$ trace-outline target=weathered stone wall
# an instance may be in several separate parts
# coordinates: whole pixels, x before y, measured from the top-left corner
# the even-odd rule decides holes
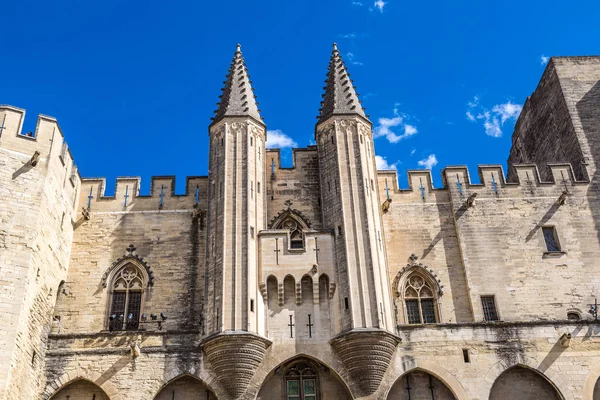
[[[142,307],[142,313],[152,314],[166,313],[167,319],[164,323],[164,329],[201,329],[204,286],[204,268],[206,244],[205,209],[206,178],[188,178],[188,194],[180,196],[172,195],[173,177],[153,178],[151,196],[136,196],[138,185],[137,179],[119,179],[114,197],[102,197],[104,181],[98,180],[83,180],[79,204],[87,207],[90,190],[94,196],[90,208],[91,220],[81,219],[77,222],[73,240],[69,273],[56,306],[55,315],[60,317],[60,324],[54,324],[53,331],[63,333],[97,332],[108,329],[108,323],[112,274],[115,270],[112,264],[128,254],[127,248],[132,243],[136,249],[134,253],[146,263],[153,277],[152,284],[144,288]],[[195,192],[197,186],[200,193],[198,208],[200,215],[194,218]],[[156,324],[146,324],[145,329],[156,329]],[[130,196],[125,207],[124,196],[127,191]],[[160,192],[162,187],[164,196],[160,207]]]
[[[543,183],[539,181],[534,167],[515,167],[519,184],[505,184],[500,166],[485,166],[480,168],[482,185],[471,185],[466,168],[446,168],[445,174],[446,189],[432,189],[428,173],[410,173],[409,180],[415,189],[422,181],[425,188],[425,200],[418,190],[394,191],[391,195],[393,201],[384,220],[386,225],[388,258],[393,261],[390,265],[390,281],[398,276],[411,254],[417,254],[423,263],[437,275],[444,290],[440,300],[441,317],[443,321],[468,321],[471,311],[474,322],[483,320],[480,295],[493,295],[501,319],[508,321],[525,321],[543,319],[566,319],[567,312],[573,311],[585,317],[600,282],[596,276],[596,261],[600,255],[600,247],[589,204],[598,204],[598,198],[589,196],[587,183],[574,182],[568,165],[556,165],[550,168],[556,183]],[[542,226],[555,226],[562,252],[554,253],[547,252],[542,232]],[[565,190],[569,190],[564,204],[560,206],[559,199]],[[476,194],[473,206],[468,207],[467,198]],[[379,176],[380,182],[390,177],[390,173],[384,173]],[[399,234],[400,226],[405,226],[406,231]],[[457,186],[459,179],[461,183],[461,194]],[[380,192],[380,198],[385,198],[385,192]]]
[[[79,177],[57,122],[52,117],[39,116],[35,133],[31,136],[23,135],[21,131],[25,111],[10,107],[0,107],[0,120],[4,121],[5,128],[0,139],[0,218],[0,258],[2,310],[3,320],[0,344],[0,398],[33,398],[43,381],[45,345],[57,291],[59,284],[66,276],[71,246],[72,231],[71,220],[74,215],[74,201],[79,185]],[[37,163],[30,160],[37,153]]]
[[[533,163],[538,164],[542,180],[551,180],[551,174],[546,164],[558,162],[572,163],[576,178],[584,179],[595,174],[600,148],[600,121],[597,111],[600,107],[600,57],[552,57],[536,90],[527,100],[516,124],[513,136],[513,144],[507,164]],[[513,176],[512,169],[508,177],[512,181]],[[587,172],[584,163],[588,164]]]
[[[293,208],[298,210],[306,217],[311,228],[319,230],[322,226],[322,220],[320,204],[320,195],[318,155],[316,146],[310,146],[306,148],[292,149],[292,167],[281,167],[281,155],[279,149],[267,149],[267,156],[267,200],[267,221],[271,221],[282,211],[287,209],[286,202],[291,200]]]

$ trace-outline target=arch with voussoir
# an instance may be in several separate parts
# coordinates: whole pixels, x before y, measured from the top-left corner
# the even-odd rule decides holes
[[[600,378],[600,362],[591,368],[588,374],[584,384],[583,391],[583,400],[594,400],[594,391],[596,383]]]
[[[252,381],[260,383],[249,389],[255,391],[253,399],[254,397],[256,399],[260,391],[264,385],[271,377],[275,372],[279,368],[298,359],[304,358],[321,365],[325,366],[336,380],[343,386],[349,396],[353,397],[349,386],[338,369],[334,368],[335,362],[332,360],[324,361],[315,355],[311,355],[308,353],[297,353],[289,354],[286,352],[278,352],[282,354],[277,354],[277,352],[273,352],[270,354],[276,356],[269,359],[265,357],[265,368],[261,368],[255,375]]]
[[[415,371],[423,371],[433,376],[442,382],[452,393],[457,400],[468,400],[469,398],[463,387],[457,379],[449,372],[437,364],[431,362],[413,359],[402,361],[401,374],[395,377],[389,387],[385,388],[383,399],[387,399],[390,391],[397,381],[408,374]]]
[[[162,382],[161,386],[155,392],[152,399],[155,399],[161,392],[167,386],[181,378],[188,377],[195,379],[205,387],[211,392],[218,398],[224,398],[226,395],[224,391],[214,389],[216,382],[212,380],[211,385],[206,381],[198,376],[191,373],[187,373],[171,372],[170,374],[166,375]]]
[[[50,399],[61,390],[73,383],[80,380],[85,380],[99,387],[107,396],[111,400],[125,400],[123,396],[119,394],[116,386],[108,380],[102,382],[103,378],[101,374],[96,372],[84,372],[80,370],[73,370],[75,371],[67,372],[46,386],[46,389],[41,396],[41,400],[48,400]]]
[[[513,367],[520,367],[529,369],[537,373],[551,385],[552,385],[560,397],[565,400],[574,400],[574,397],[568,386],[559,374],[551,370],[550,371],[550,366],[540,362],[531,357],[525,356],[521,356],[518,361],[507,362],[505,361],[500,361],[493,365],[488,372],[484,380],[486,393],[483,398],[488,399],[491,393],[492,386],[502,373]]]

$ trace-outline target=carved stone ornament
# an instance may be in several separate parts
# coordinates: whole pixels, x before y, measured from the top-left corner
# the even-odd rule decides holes
[[[131,243],[127,249],[126,249],[129,254],[123,256],[116,260],[104,273],[102,277],[102,285],[105,289],[107,287],[108,279],[113,271],[118,268],[130,262],[141,266],[145,269],[148,276],[148,287],[153,286],[154,280],[154,276],[153,272],[150,267],[145,260],[134,253],[136,249]]]
[[[400,290],[399,286],[402,278],[405,274],[418,270],[420,271],[430,279],[437,286],[438,296],[442,296],[444,287],[441,282],[436,273],[432,269],[421,263],[417,263],[418,257],[413,253],[409,258],[409,263],[399,271],[393,281],[392,286],[394,295],[397,299],[400,295],[399,290]]]
[[[202,346],[205,355],[209,363],[217,378],[232,399],[240,398],[244,394],[256,371],[263,360],[267,348],[272,343],[267,339],[262,337],[248,332],[226,332],[209,337]]]
[[[272,218],[269,224],[270,229],[282,229],[278,228],[288,217],[293,219],[297,221],[301,229],[310,229],[311,221],[300,211],[296,209],[292,209],[288,206],[287,208],[279,212],[276,216]],[[290,204],[291,207],[291,201]]]
[[[351,378],[358,386],[363,396],[369,396],[376,392],[391,361],[395,351],[402,339],[386,331],[375,329],[354,330],[344,333],[334,338],[330,342],[342,361],[349,373]]]

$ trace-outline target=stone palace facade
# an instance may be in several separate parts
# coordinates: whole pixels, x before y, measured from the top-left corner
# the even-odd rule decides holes
[[[139,195],[140,178],[118,177],[114,196],[105,196],[105,179],[81,178],[56,119],[40,114],[35,133],[22,133],[25,110],[0,105],[0,400],[141,400],[274,399],[297,400],[372,399],[441,400],[600,399],[600,329],[594,304],[600,290],[600,57],[552,57],[535,92],[527,100],[515,128],[506,174],[500,165],[480,165],[478,183],[473,183],[465,166],[444,168],[442,188],[433,188],[430,170],[408,171],[409,189],[399,189],[396,171],[377,171],[372,128],[337,48],[332,51],[313,146],[293,150],[293,168],[280,167],[280,150],[266,148],[266,126],[260,115],[242,53],[238,45],[210,127],[209,175],[187,177],[185,195],[174,194],[174,176],[153,177],[150,195]]]

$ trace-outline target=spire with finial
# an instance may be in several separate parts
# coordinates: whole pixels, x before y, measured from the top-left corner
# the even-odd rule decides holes
[[[325,92],[322,96],[323,98],[319,112],[318,120],[319,124],[334,115],[358,115],[368,120],[357,94],[355,88],[337,47],[337,43],[333,43],[333,49],[328,69],[326,84],[324,88]]]
[[[260,114],[251,83],[250,78],[241,50],[241,45],[237,44],[235,53],[225,80],[217,110],[215,110],[215,115],[212,119],[214,123],[225,117],[232,116],[248,116],[253,118],[258,121],[262,122],[262,118]]]

